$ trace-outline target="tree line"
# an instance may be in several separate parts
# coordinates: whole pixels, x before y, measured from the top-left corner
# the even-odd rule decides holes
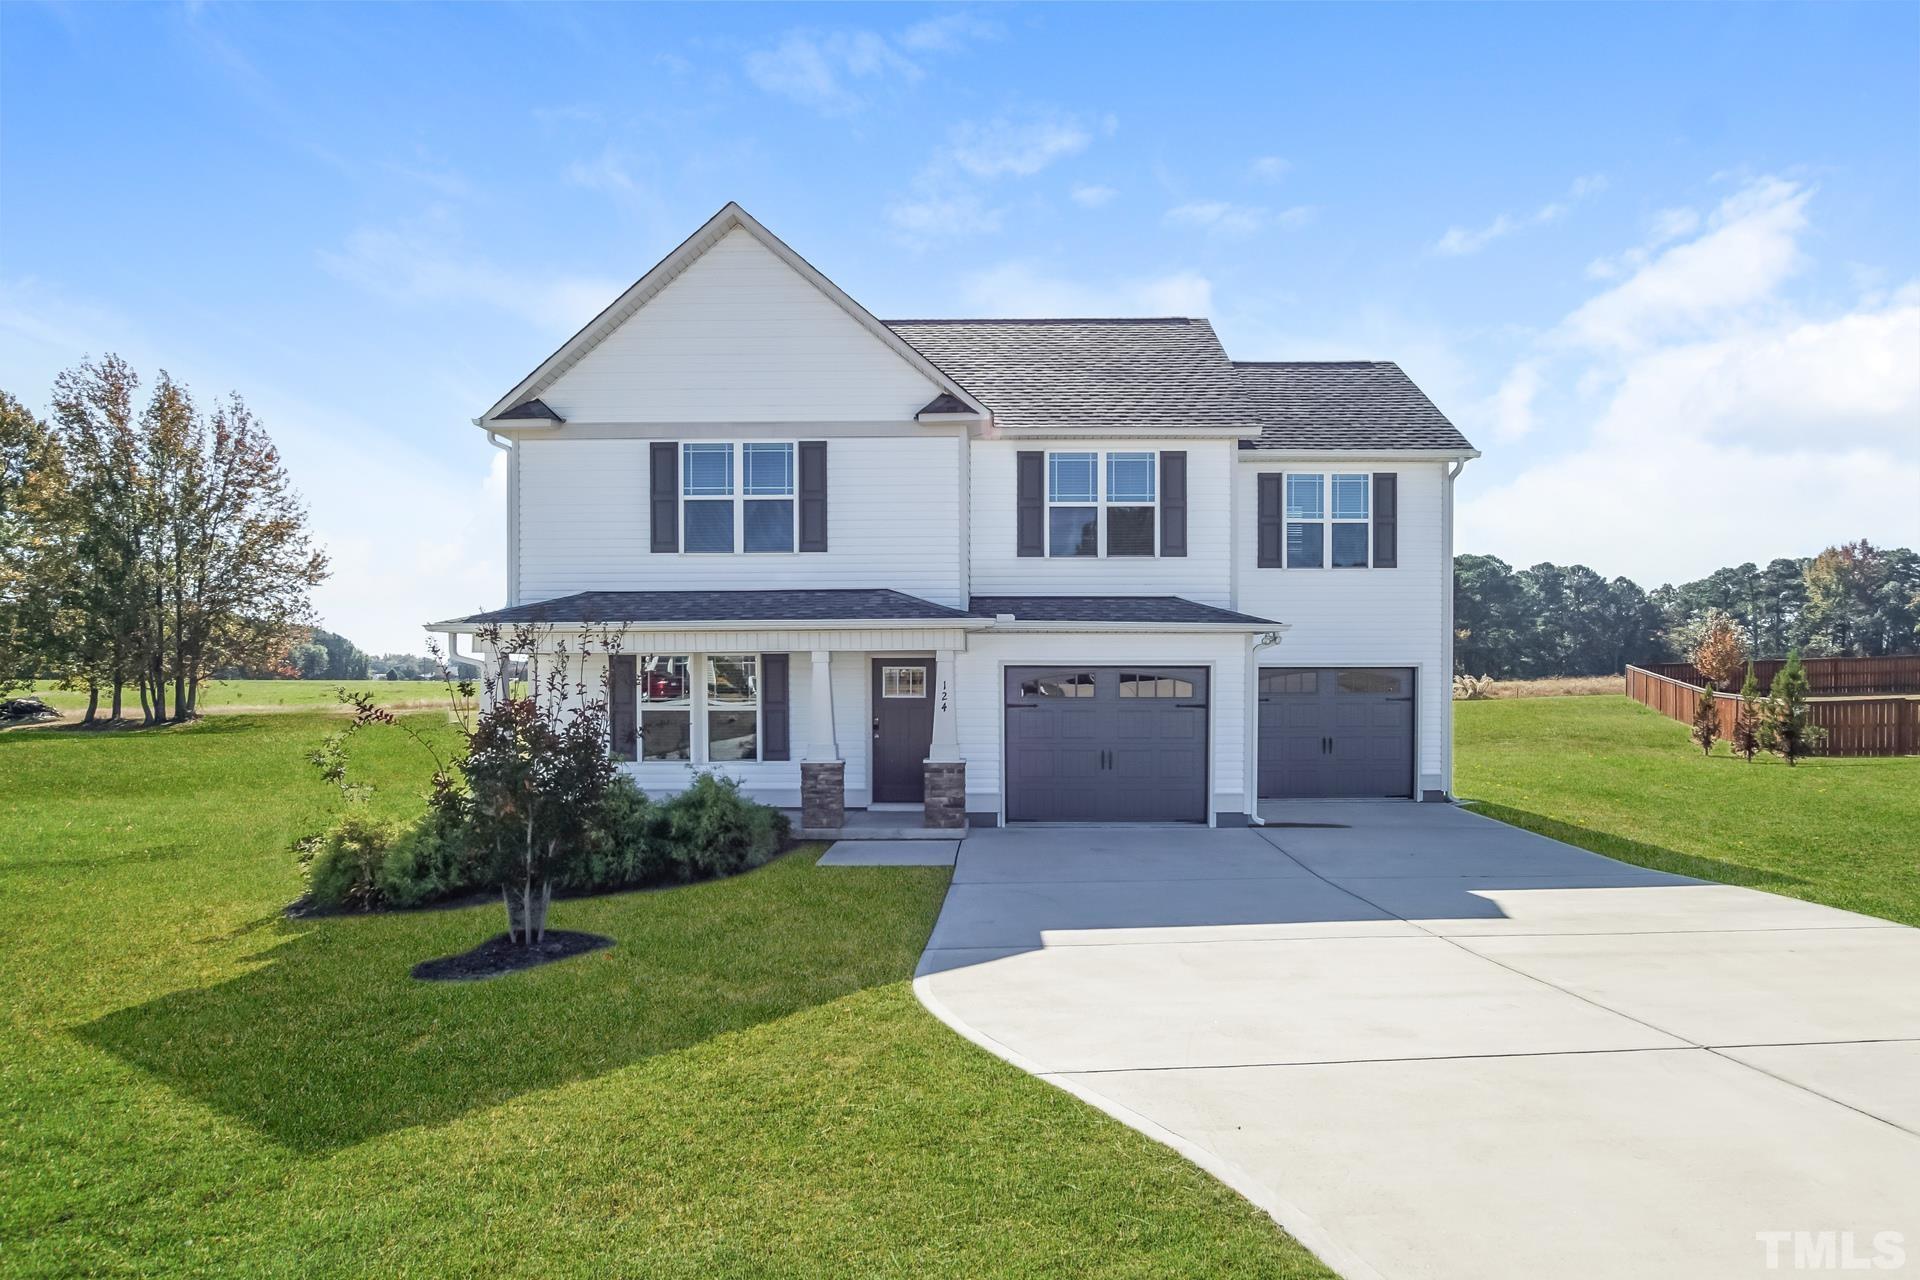
[[[1613,674],[1630,664],[1685,660],[1717,618],[1730,620],[1755,656],[1782,657],[1794,650],[1808,656],[1872,656],[1920,651],[1920,555],[1907,548],[1881,548],[1862,540],[1828,548],[1812,558],[1776,558],[1764,567],[1751,563],[1720,569],[1704,578],[1647,592],[1626,577],[1605,578],[1584,565],[1539,564],[1517,571],[1495,556],[1461,555],[1455,564],[1455,672],[1510,678]]]
[[[268,433],[237,393],[203,411],[184,386],[162,371],[141,406],[139,376],[127,362],[111,354],[59,374],[46,419],[0,390],[0,690],[38,679],[88,691],[87,721],[126,719],[132,695],[146,724],[192,717],[201,681],[217,669],[273,666],[284,658],[293,629],[310,616],[310,592],[327,574],[327,556],[313,544],[304,510]]]

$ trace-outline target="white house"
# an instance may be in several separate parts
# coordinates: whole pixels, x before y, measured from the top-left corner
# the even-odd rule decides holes
[[[1032,821],[1247,822],[1265,798],[1316,796],[1446,797],[1451,788],[1452,480],[1476,451],[1392,363],[1234,363],[1204,319],[878,320],[736,205],[730,203],[475,421],[509,454],[507,607],[432,626],[455,637],[497,624],[538,623],[551,644],[592,625],[621,632],[621,652],[591,673],[606,680],[614,752],[647,791],[672,792],[705,768],[732,775],[757,799],[805,809],[805,828],[840,827],[844,807],[911,806],[934,826]]]

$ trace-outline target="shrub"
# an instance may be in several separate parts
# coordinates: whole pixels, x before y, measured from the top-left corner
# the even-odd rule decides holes
[[[1825,739],[1825,731],[1809,723],[1807,701],[1809,683],[1801,664],[1798,651],[1793,649],[1772,683],[1767,701],[1765,721],[1769,749],[1779,755],[1791,766],[1800,758],[1817,749]]]
[[[788,833],[788,819],[778,811],[742,797],[737,781],[706,773],[697,775],[692,785],[662,806],[674,858],[682,865],[684,878],[697,879],[734,874],[763,864],[778,852]]]
[[[1740,691],[1740,700],[1730,741],[1731,751],[1742,756],[1750,763],[1763,746],[1761,739],[1762,710],[1756,676],[1751,661],[1746,667],[1746,676]]]
[[[1715,692],[1711,686],[1702,687],[1697,700],[1693,720],[1692,739],[1701,746],[1704,754],[1710,755],[1714,744],[1719,735],[1719,717]]]
[[[662,806],[654,804],[626,774],[617,774],[608,786],[588,832],[586,853],[559,883],[563,889],[579,893],[645,885],[675,876],[678,869],[670,847],[669,822]]]
[[[1476,677],[1464,674],[1454,676],[1452,696],[1454,700],[1480,700],[1492,698],[1495,681],[1489,676]]]
[[[386,905],[406,909],[468,894],[487,887],[482,860],[470,844],[464,823],[443,819],[433,811],[400,831],[389,847],[376,882]]]
[[[355,910],[371,910],[387,904],[381,877],[387,853],[400,832],[399,824],[371,817],[363,808],[349,809],[323,836],[308,866],[308,893],[320,905]]]

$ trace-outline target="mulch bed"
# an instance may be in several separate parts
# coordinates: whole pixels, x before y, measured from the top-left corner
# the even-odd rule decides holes
[[[472,981],[488,979],[608,948],[614,945],[614,938],[577,931],[547,930],[542,941],[531,946],[522,946],[512,942],[504,932],[466,952],[423,962],[414,966],[410,972],[414,978],[426,981]]]

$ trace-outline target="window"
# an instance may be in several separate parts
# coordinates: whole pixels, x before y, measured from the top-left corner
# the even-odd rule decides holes
[[[686,656],[653,656],[644,656],[638,664],[640,669],[639,713],[640,759],[644,761],[687,761],[692,759],[692,692],[689,677],[690,659]]]
[[[1024,697],[1057,698],[1091,698],[1096,695],[1094,676],[1090,673],[1062,673],[1024,680],[1020,684],[1020,694]]]
[[[1263,695],[1316,695],[1318,691],[1318,672],[1314,670],[1272,670],[1260,672],[1259,680],[1259,693]]]
[[[926,668],[917,666],[883,666],[882,671],[882,697],[917,699],[926,697]]]
[[[1285,477],[1286,565],[1291,568],[1364,567],[1369,566],[1370,516],[1370,476],[1366,474],[1337,474],[1331,475],[1288,473]]]
[[[706,703],[707,734],[706,759],[711,762],[751,761],[758,759],[758,723],[759,707],[757,669],[757,655],[712,656],[707,662]]]
[[[1353,669],[1342,669],[1336,676],[1336,690],[1342,694],[1396,695],[1403,693],[1404,677],[1400,672],[1385,670]]]
[[[1157,455],[1151,452],[1111,452],[1104,455],[1094,452],[1057,452],[1048,454],[1048,555],[1052,557],[1154,556],[1157,548]]]
[[[1048,554],[1053,557],[1098,556],[1098,455],[1094,453],[1049,453],[1048,460],[1049,533]]]
[[[682,445],[683,548],[690,553],[732,553],[737,547],[747,552],[792,552],[795,548],[795,445],[791,442],[749,442],[742,444],[701,442]]]
[[[1123,698],[1189,698],[1194,696],[1194,686],[1189,680],[1153,673],[1124,672],[1120,673],[1118,697]]]

